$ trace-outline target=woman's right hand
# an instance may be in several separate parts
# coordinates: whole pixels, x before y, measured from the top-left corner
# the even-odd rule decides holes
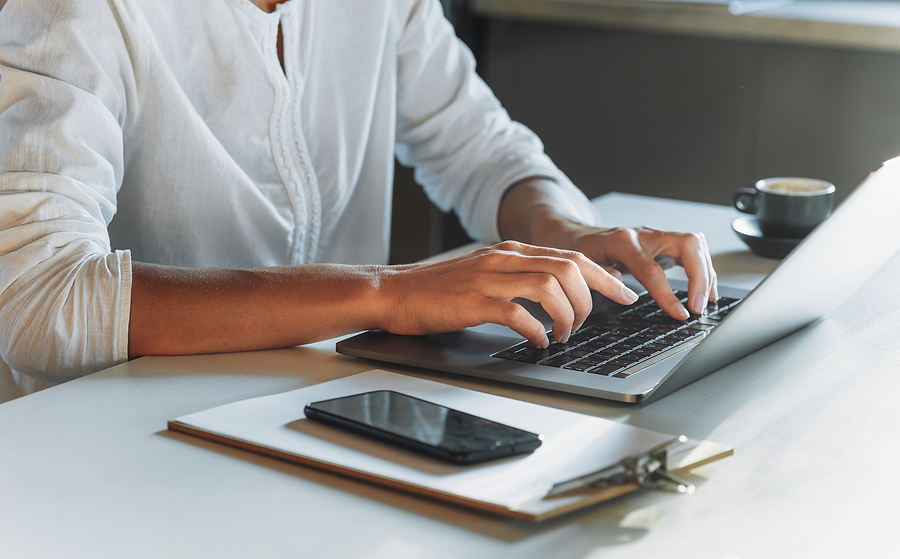
[[[637,300],[637,295],[612,274],[579,252],[534,246],[512,241],[506,241],[444,261],[381,268],[377,286],[383,304],[379,312],[379,327],[391,333],[416,335],[452,331],[487,323],[492,323],[508,326],[538,347],[546,347],[550,344],[543,325],[513,299],[521,298],[540,303],[553,320],[553,338],[564,343],[582,324],[592,310],[591,288],[616,302],[627,305]]]

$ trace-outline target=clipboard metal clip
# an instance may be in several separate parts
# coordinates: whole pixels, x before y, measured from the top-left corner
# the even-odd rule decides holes
[[[582,490],[613,487],[628,484],[634,484],[646,489],[659,490],[691,495],[695,489],[694,485],[673,475],[667,468],[667,454],[670,450],[688,441],[684,435],[662,444],[639,456],[627,458],[613,465],[600,470],[554,484],[544,497],[554,497]]]

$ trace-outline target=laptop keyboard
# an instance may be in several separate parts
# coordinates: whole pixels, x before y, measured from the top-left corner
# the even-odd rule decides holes
[[[493,357],[619,378],[625,378],[669,356],[697,344],[739,303],[739,299],[723,297],[716,302],[709,303],[704,314],[691,316],[685,321],[676,320],[664,312],[648,294],[644,294],[634,305],[618,307],[623,311],[616,314],[602,313],[591,317],[586,325],[571,335],[566,343],[552,342],[547,349],[538,349],[526,340],[492,355]],[[685,304],[688,296],[686,291],[675,291],[676,296]]]

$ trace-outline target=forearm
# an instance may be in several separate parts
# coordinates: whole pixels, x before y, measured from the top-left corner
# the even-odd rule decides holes
[[[304,344],[355,331],[378,327],[383,319],[385,300],[378,288],[384,266],[311,265],[248,270],[179,268],[134,262],[129,337],[129,356],[188,354],[256,350]]]

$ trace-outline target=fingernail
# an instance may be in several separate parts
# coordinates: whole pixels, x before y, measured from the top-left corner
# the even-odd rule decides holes
[[[677,307],[676,308],[678,314],[681,319],[685,319],[689,318],[690,314],[686,308],[679,302]]]
[[[695,296],[692,300],[690,304],[691,309],[693,310],[694,314],[701,314],[705,307],[705,303],[701,296]]]
[[[538,349],[544,349],[548,348],[550,344],[549,339],[546,335],[545,335],[542,342],[538,345]]]
[[[571,331],[566,331],[556,340],[560,343],[566,343],[571,333]]]
[[[629,288],[623,284],[622,287],[622,293],[624,298],[628,300],[628,304],[632,304],[638,300],[638,295],[633,291]]]

